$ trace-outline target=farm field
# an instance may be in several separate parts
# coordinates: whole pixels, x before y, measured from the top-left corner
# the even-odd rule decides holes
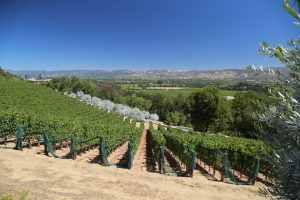
[[[181,89],[171,89],[167,90],[161,89],[130,89],[128,90],[134,91],[138,93],[140,92],[143,93],[152,95],[157,94],[164,94],[171,97],[175,97],[179,95],[180,94],[186,97],[190,95],[194,92],[201,90],[201,88],[185,88]],[[233,96],[240,91],[226,90],[221,90],[220,88],[219,95],[223,97],[226,96]],[[125,88],[126,90],[126,87]]]

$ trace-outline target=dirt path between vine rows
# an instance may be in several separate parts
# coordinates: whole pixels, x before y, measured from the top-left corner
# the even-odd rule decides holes
[[[120,199],[124,200],[131,199],[155,199],[177,200],[202,199],[208,200],[217,199],[234,199],[238,200],[251,199],[265,199],[258,195],[258,187],[254,186],[240,186],[219,182],[209,181],[203,176],[192,178],[180,177],[176,177],[154,173],[110,167],[104,167],[98,164],[92,164],[78,161],[58,159],[43,155],[33,154],[27,151],[22,152],[13,150],[0,149],[0,195],[10,193],[17,193],[24,189],[29,191],[29,200],[62,200],[60,199],[70,200],[85,199],[90,200],[109,199],[113,200]]]
[[[121,165],[125,163],[120,163],[125,157],[125,155],[128,150],[128,141],[126,142],[119,147],[109,155],[108,160],[111,165]]]
[[[84,161],[90,163],[100,163],[99,150],[98,148],[95,148],[91,149],[80,155],[77,155],[76,161]]]
[[[147,171],[147,156],[146,147],[147,143],[146,138],[147,131],[148,130],[144,129],[141,137],[141,141],[140,142],[137,150],[133,160],[133,165],[132,169],[134,170]]]

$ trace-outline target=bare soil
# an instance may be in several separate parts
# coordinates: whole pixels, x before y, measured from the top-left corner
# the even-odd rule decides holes
[[[126,153],[128,150],[128,141],[126,142],[116,149],[109,155],[108,160],[111,165],[114,165],[122,167],[125,163],[126,161],[125,159]]]
[[[91,149],[80,155],[77,155],[77,156],[76,160],[80,161],[84,161],[90,163],[98,163],[98,164],[100,163],[99,150],[98,148],[93,148],[95,149]]]
[[[203,199],[207,200],[218,199],[234,199],[238,200],[249,199],[265,199],[258,194],[259,188],[256,186],[241,186],[207,180],[204,176],[195,176],[194,178],[182,177],[176,177],[154,173],[150,173],[137,170],[129,170],[120,168],[108,167],[104,167],[98,164],[92,164],[78,160],[64,160],[37,154],[28,150],[20,151],[0,149],[0,195],[10,193],[15,193],[24,189],[29,191],[29,199],[38,200],[81,199],[143,199],[168,199],[176,200]]]
[[[133,165],[132,169],[136,170],[147,171],[147,159],[146,144],[147,146],[146,135],[147,131],[148,130],[144,129],[142,135],[141,140],[135,155],[133,161]]]
[[[77,156],[77,160],[65,159],[58,159],[44,155],[44,145],[34,146],[30,149],[26,148],[22,151],[0,149],[0,195],[10,193],[17,193],[24,189],[29,191],[29,199],[57,200],[96,199],[164,199],[176,200],[177,199],[183,200],[196,199],[235,199],[239,200],[250,199],[264,199],[259,193],[259,187],[263,187],[263,184],[257,184],[254,186],[243,186],[230,184],[216,181],[212,177],[212,171],[201,162],[197,162],[197,170],[194,171],[194,177],[179,177],[146,172],[149,165],[154,167],[154,171],[157,171],[157,164],[151,162],[147,146],[147,134],[148,122],[145,122],[145,128],[142,135],[140,143],[133,161],[133,166],[131,170],[113,167],[105,167],[99,164],[99,150],[96,148]],[[114,151],[108,158],[109,162],[120,166],[128,149],[128,141]],[[177,158],[168,151],[166,158],[168,164],[174,171],[179,170],[184,171],[185,167],[179,163]],[[69,147],[56,150],[59,155],[68,152]]]

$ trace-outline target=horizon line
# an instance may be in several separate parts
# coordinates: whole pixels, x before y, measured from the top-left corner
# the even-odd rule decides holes
[[[31,71],[34,72],[43,71],[47,72],[68,71],[105,71],[109,72],[118,71],[131,71],[135,72],[142,71],[215,71],[234,70],[245,69],[246,67],[247,66],[243,67],[236,67],[220,68],[216,68],[208,69],[210,68],[202,69],[185,68],[179,69],[174,69],[163,68],[159,69],[155,68],[149,69],[134,69],[126,68],[106,69],[102,68],[96,69],[91,69],[93,68],[85,69],[81,68],[67,69],[52,69],[54,70],[48,69],[22,69],[18,70],[5,68],[1,67],[6,71],[17,72]],[[285,66],[271,66],[273,67],[266,66],[262,66],[265,68],[281,68]]]

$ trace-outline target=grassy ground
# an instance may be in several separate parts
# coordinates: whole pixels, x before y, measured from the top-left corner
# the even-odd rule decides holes
[[[172,97],[176,97],[177,95],[182,94],[184,96],[188,96],[192,93],[201,90],[201,88],[184,88],[186,89],[170,90],[162,90],[146,89],[134,90],[137,92],[142,92],[148,94],[156,94],[158,93],[167,95]],[[220,90],[219,93],[220,96],[233,96],[239,91],[224,90]]]
[[[140,89],[140,87],[138,87],[134,84],[120,84],[121,88],[125,90],[133,90]]]

